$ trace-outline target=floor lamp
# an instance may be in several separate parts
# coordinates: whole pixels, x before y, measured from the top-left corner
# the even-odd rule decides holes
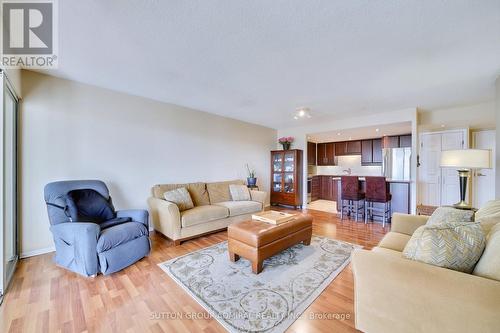
[[[471,207],[466,200],[466,192],[468,180],[470,176],[470,171],[473,169],[487,169],[491,168],[491,150],[475,149],[463,149],[461,150],[451,150],[443,151],[441,155],[441,167],[457,168],[460,185],[460,202],[456,203],[453,207],[464,209],[470,209]]]

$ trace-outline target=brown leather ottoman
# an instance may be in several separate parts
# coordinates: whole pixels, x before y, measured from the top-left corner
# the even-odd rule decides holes
[[[294,219],[280,225],[271,224],[254,220],[245,221],[233,224],[228,227],[228,248],[230,260],[234,262],[238,260],[240,256],[244,257],[252,262],[252,269],[253,273],[257,274],[261,272],[264,259],[268,258],[296,244],[302,242],[306,245],[310,245],[312,233],[312,216],[304,214],[298,214]]]

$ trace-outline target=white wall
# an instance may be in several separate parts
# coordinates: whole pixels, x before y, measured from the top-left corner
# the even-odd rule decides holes
[[[496,162],[496,198],[500,200],[500,131],[500,77],[498,77],[496,81],[496,98],[495,102],[496,102],[495,106],[496,120]]]
[[[276,130],[173,105],[163,103],[23,70],[22,82],[23,98],[21,106],[21,251],[24,255],[40,251],[53,245],[43,195],[43,186],[51,181],[74,179],[101,179],[107,183],[117,209],[130,208],[147,208],[146,200],[150,193],[151,186],[158,183],[176,183],[200,181],[215,181],[246,178],[245,166],[247,162],[256,169],[260,187],[269,189],[269,168],[270,150],[275,148]]]
[[[290,128],[278,129],[278,137],[287,136],[292,136],[296,139],[292,146],[295,149],[303,149],[306,157],[307,139],[307,134],[366,127],[407,122],[411,122],[412,126],[412,147],[413,151],[417,151],[417,112],[416,108],[411,108],[402,110],[388,112],[384,112],[363,116],[355,116],[351,118],[326,120],[318,123]],[[417,195],[416,184],[416,176],[417,172],[416,165],[416,158],[413,158],[412,163],[411,176],[412,174],[411,199],[412,212],[416,211],[416,199]],[[304,160],[304,205],[306,205],[307,197],[307,157]],[[278,150],[281,147],[277,146]]]
[[[465,106],[437,109],[428,111],[419,109],[419,121],[418,125],[420,131],[466,128],[470,128],[471,130],[486,129],[491,129],[495,128],[495,102],[492,101]],[[444,128],[440,127],[445,124]]]

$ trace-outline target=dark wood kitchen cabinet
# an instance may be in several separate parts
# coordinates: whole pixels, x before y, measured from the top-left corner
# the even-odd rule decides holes
[[[334,201],[337,201],[338,189],[337,190],[338,184],[338,180],[334,180],[334,176],[326,176],[322,175],[324,176],[315,176],[319,178],[318,180],[319,186],[319,199]]]
[[[335,155],[337,156],[352,155],[360,155],[361,153],[362,148],[361,141],[357,140],[358,141],[352,141],[336,142],[334,143]]]
[[[373,158],[372,162],[377,165],[381,165],[383,161],[382,146],[382,139],[373,139],[372,142]]]
[[[325,200],[332,200],[332,187],[331,176],[322,176],[321,183],[321,198]]]
[[[335,150],[334,143],[318,143],[317,146],[317,165],[321,166],[334,165],[335,165]]]
[[[326,165],[326,144],[324,143],[318,143],[317,146],[317,165],[320,166]]]
[[[319,199],[320,199],[321,195],[321,191],[320,193],[321,187],[321,176],[313,176],[311,182],[311,201],[315,201]]]
[[[361,163],[363,166],[374,165],[381,165],[382,161],[382,139],[371,139],[367,140],[361,140]]]
[[[361,141],[347,141],[347,154],[350,155],[357,155],[361,154]]]
[[[317,150],[316,143],[312,142],[307,142],[307,157],[308,165],[316,165],[316,154]]]
[[[399,147],[404,148],[410,147],[411,149],[412,143],[412,135],[410,134],[408,135],[401,135],[399,138]]]
[[[331,165],[331,166],[335,165],[335,150],[334,143],[326,143],[325,145],[327,161],[327,165]]]
[[[347,146],[346,142],[335,142],[334,145],[335,152],[337,156],[342,156],[347,155]]]
[[[382,144],[383,148],[400,148],[411,147],[412,145],[412,135],[410,134],[404,134],[406,135],[387,136],[382,138]]]
[[[364,165],[369,165],[373,163],[373,140],[362,140],[361,143],[362,148],[361,155],[361,164]]]
[[[399,136],[386,136],[382,138],[382,142],[383,148],[399,148]]]

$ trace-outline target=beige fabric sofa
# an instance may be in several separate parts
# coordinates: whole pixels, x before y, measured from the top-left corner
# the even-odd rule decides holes
[[[226,228],[232,223],[242,221],[250,218],[252,213],[263,211],[267,196],[267,192],[251,190],[251,201],[232,201],[229,189],[229,184],[245,184],[240,180],[209,183],[170,184],[156,185],[152,188],[152,196],[148,200],[149,207],[154,229],[174,241],[177,246],[182,241]],[[176,204],[166,201],[163,196],[164,192],[181,187],[186,187],[194,203],[194,208],[180,212]]]
[[[355,284],[355,314],[356,328],[367,333],[388,332],[500,332],[500,281],[479,277],[402,258],[402,251],[413,233],[418,227],[426,223],[428,217],[400,214],[393,214],[391,230],[372,251],[358,250],[353,254],[353,268]]]

